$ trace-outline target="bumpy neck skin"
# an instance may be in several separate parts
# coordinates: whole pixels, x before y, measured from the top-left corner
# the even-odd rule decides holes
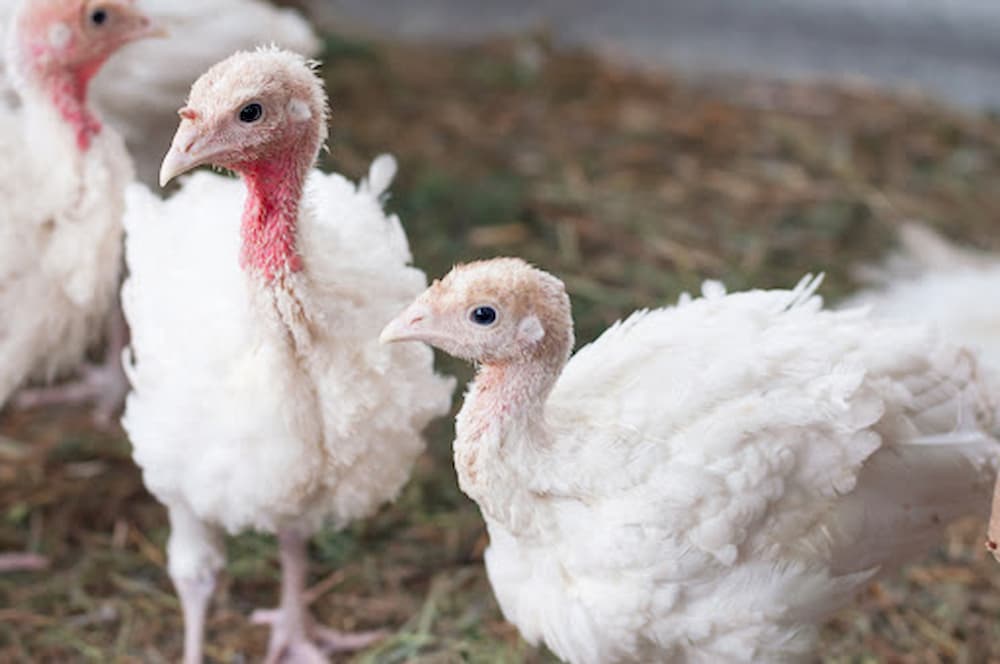
[[[242,218],[242,241],[241,266],[270,284],[283,275],[302,271],[302,261],[297,245],[297,226],[308,165],[297,164],[295,155],[287,153],[268,160],[256,161],[240,168],[248,191]]]
[[[310,115],[315,121],[305,126],[288,128],[285,134],[275,136],[273,146],[252,158],[234,164],[230,167],[242,176],[247,188],[247,196],[242,217],[241,232],[242,236],[241,265],[246,271],[270,285],[282,282],[282,277],[299,272],[304,268],[297,242],[297,231],[306,180],[316,159],[325,136],[324,116],[320,109],[315,109]]]
[[[106,57],[70,68],[41,65],[32,66],[32,60],[25,54],[25,50],[32,51],[30,47],[22,46],[20,52],[15,51],[14,64],[16,69],[14,80],[21,93],[50,105],[73,131],[78,149],[85,153],[102,129],[102,124],[87,103],[90,82],[106,61]]]
[[[88,105],[87,98],[89,83],[100,67],[100,62],[84,69],[65,73],[53,81],[51,86],[53,104],[63,118],[74,130],[77,146],[81,152],[86,152],[103,127]]]

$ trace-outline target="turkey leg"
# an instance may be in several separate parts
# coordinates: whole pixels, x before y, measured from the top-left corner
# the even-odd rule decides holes
[[[326,663],[325,653],[340,651],[351,651],[364,648],[382,638],[385,634],[380,631],[353,633],[343,633],[318,625],[309,613],[305,592],[307,565],[306,539],[299,533],[292,530],[283,530],[278,533],[282,572],[281,595],[280,605],[276,610],[256,610],[251,618],[254,623],[271,625],[271,635],[266,660],[267,664],[276,664],[280,661],[314,663]]]

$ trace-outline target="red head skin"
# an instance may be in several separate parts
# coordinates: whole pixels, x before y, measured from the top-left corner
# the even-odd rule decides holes
[[[242,242],[241,263],[244,269],[270,283],[302,269],[302,260],[296,245],[297,226],[304,184],[326,135],[326,101],[321,83],[309,65],[301,56],[277,50],[263,50],[252,53],[238,53],[212,67],[193,86],[186,107],[180,110],[181,123],[161,169],[161,186],[182,173],[203,164],[210,164],[235,171],[243,177],[248,193],[242,218]]]
[[[101,130],[101,124],[86,103],[89,83],[109,57],[126,44],[143,38],[161,35],[162,31],[153,25],[147,16],[137,9],[132,0],[29,0],[21,8],[14,20],[15,66],[18,79],[43,91],[64,120],[74,129],[78,148],[83,152],[89,149],[93,139]]]

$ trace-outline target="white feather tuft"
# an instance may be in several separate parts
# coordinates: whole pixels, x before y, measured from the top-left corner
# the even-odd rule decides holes
[[[389,154],[380,154],[372,163],[369,170],[368,176],[363,185],[373,196],[380,197],[387,193],[396,174],[398,166],[395,157]]]

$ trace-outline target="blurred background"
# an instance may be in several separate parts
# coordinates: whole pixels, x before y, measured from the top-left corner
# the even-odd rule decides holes
[[[918,220],[969,246],[1000,251],[996,222],[1000,204],[1000,4],[992,0],[618,0],[465,1],[459,0],[300,0],[286,3],[312,22],[333,108],[330,149],[320,165],[360,178],[378,152],[393,151],[402,165],[388,205],[404,219],[417,264],[436,277],[457,261],[504,254],[520,255],[565,278],[573,300],[580,344],[634,308],[664,305],[707,278],[721,278],[730,288],[792,286],[805,272],[827,272],[822,292],[832,302],[856,289],[855,270],[892,250],[900,223]],[[94,430],[85,411],[40,410],[0,414],[0,550],[28,550],[50,557],[50,569],[0,575],[0,661],[167,662],[180,657],[180,610],[164,569],[165,513],[143,488],[122,433]],[[312,544],[314,609],[323,620],[342,628],[388,627],[393,634],[382,644],[345,662],[548,662],[551,656],[526,647],[498,615],[480,560],[486,541],[478,511],[457,489],[450,454],[451,421],[441,421],[429,431],[430,449],[397,504],[342,533],[324,532]],[[1000,662],[1000,573],[982,547],[983,522],[956,525],[944,545],[920,563],[882,580],[825,628],[821,660],[829,662]],[[274,540],[249,533],[229,540],[227,567],[208,626],[208,656],[216,662],[257,661],[264,651],[268,632],[245,619],[250,609],[276,600],[278,572]],[[468,369],[441,358],[442,367],[467,379]]]

